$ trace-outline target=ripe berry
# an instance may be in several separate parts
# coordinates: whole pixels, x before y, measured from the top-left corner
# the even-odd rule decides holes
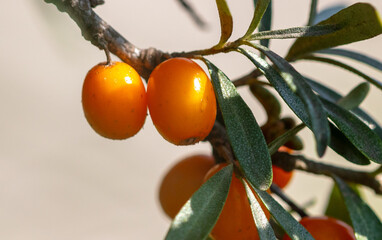
[[[83,84],[82,95],[82,104],[85,116],[88,122],[97,133],[104,137],[112,139],[125,139],[134,135],[143,127],[147,113],[147,104],[145,88],[139,75],[132,67],[125,63],[121,62],[114,62],[109,65],[101,63],[93,67],[87,74]]]
[[[174,165],[166,174],[161,183],[159,193],[159,198],[161,206],[164,211],[170,218],[174,218],[181,208],[198,188],[203,184],[203,180],[205,175],[209,169],[213,166],[215,162],[213,156],[201,155],[194,155],[183,159]]]
[[[209,78],[201,67],[196,63],[191,60],[184,58],[172,58],[163,62],[156,67],[149,77],[147,90],[148,106],[153,123],[160,134],[168,141],[177,145],[184,145],[193,144],[205,138],[209,133],[214,125],[216,114],[216,100],[212,85]]]

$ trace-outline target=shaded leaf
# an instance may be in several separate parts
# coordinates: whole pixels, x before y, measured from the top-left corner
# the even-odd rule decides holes
[[[269,31],[271,29],[272,21],[272,0],[271,0],[260,22],[259,28],[259,32],[265,31]],[[270,46],[269,45],[269,39],[262,39],[261,41],[260,39],[260,44],[266,47]]]
[[[270,0],[256,0],[255,3],[256,3],[255,8],[254,14],[249,27],[243,38],[246,38],[252,34],[258,26],[270,2]]]
[[[333,55],[345,57],[361,62],[370,66],[381,71],[382,71],[382,62],[376,59],[370,57],[366,55],[356,52],[344,49],[340,49],[337,48],[333,49],[324,49],[317,52],[318,53],[328,54]]]
[[[379,81],[365,74],[357,69],[354,68],[342,62],[332,59],[323,57],[313,56],[304,56],[303,59],[306,60],[312,60],[327,63],[340,67],[349,71],[363,78],[367,81],[374,85],[382,90],[382,82]]]
[[[338,101],[342,98],[342,96],[333,90],[313,80],[306,77],[305,78],[308,83],[312,88],[315,91],[322,97],[329,101],[333,102],[334,103]],[[372,118],[365,112],[359,108],[354,108],[356,109],[352,109],[352,112],[357,115],[360,119],[382,139],[382,129],[376,121]]]
[[[336,31],[339,29],[338,25],[319,25],[315,26],[297,27],[296,27],[285,29],[266,31],[255,33],[251,35],[248,39],[248,40],[252,41],[254,40],[271,39],[277,39],[298,38],[303,37],[322,36]]]
[[[350,216],[357,240],[378,240],[382,239],[382,224],[380,220],[368,205],[341,179],[335,176],[333,176],[339,188],[344,201]]]
[[[316,24],[322,21],[327,19],[333,15],[337,13],[343,9],[347,7],[346,5],[339,3],[335,5],[333,5],[322,10],[317,13],[316,15],[313,23]]]
[[[286,57],[289,60],[294,60],[305,54],[319,50],[333,47],[367,39],[374,37],[382,33],[382,24],[376,11],[370,4],[364,3],[357,3],[344,9],[327,19],[317,24],[320,25],[337,24],[341,25],[341,29],[333,33],[323,36],[304,38],[297,39],[290,49]]]
[[[363,123],[360,119],[350,112],[335,104],[322,98],[321,99],[328,114],[330,119],[334,122],[345,136],[356,146],[358,150],[362,152],[368,159],[377,163],[382,163],[382,141],[368,126]]]
[[[371,86],[367,83],[362,83],[358,85],[353,89],[345,96],[337,101],[337,104],[345,109],[350,110],[351,110],[358,107],[363,101],[366,97],[369,91],[370,87]]]
[[[244,50],[243,54],[247,56],[265,76],[284,100],[286,103],[299,118],[311,129],[311,123],[307,111],[304,110],[305,106],[301,99],[295,92],[291,90],[287,84],[277,71],[270,66],[266,61],[255,54]],[[369,160],[360,152],[355,147],[337,128],[330,123],[329,125],[330,127],[331,135],[330,133],[331,138],[329,144],[332,149],[349,161],[361,165],[365,165],[369,163]]]
[[[270,196],[267,192],[254,189],[259,197],[262,201],[273,217],[276,221],[291,238],[291,239],[295,239],[314,240],[314,239],[304,227],[293,218],[291,214],[286,211],[281,205]]]
[[[330,139],[330,132],[326,114],[320,101],[302,76],[284,59],[268,49],[264,47],[259,45],[253,44],[253,46],[267,56],[275,65],[279,70],[281,72],[279,76],[283,77],[283,81],[287,83],[290,89],[298,95],[303,102],[305,107],[299,111],[307,111],[310,124],[307,124],[314,134],[316,141],[316,149],[319,156],[323,155],[328,144]],[[244,49],[240,49],[240,52],[242,52],[251,59],[258,57],[256,55]],[[272,78],[272,82],[267,76],[272,85],[276,87],[273,83],[275,79]]]
[[[301,130],[305,127],[305,124],[299,124],[299,125],[287,131],[280,136],[278,137],[270,143],[268,145],[269,150],[270,154],[271,155],[277,152],[278,149],[282,146],[294,136]]]
[[[233,169],[233,165],[231,163],[218,172],[203,184],[184,205],[173,221],[166,237],[169,240],[188,239],[192,240],[197,239],[205,239],[213,228],[222,210],[227,197],[232,177]]]
[[[318,0],[311,0],[311,3],[309,16],[308,23],[307,25],[310,26],[314,24],[314,20],[316,19],[317,9],[317,4]]]
[[[272,239],[276,240],[276,238],[272,228],[269,222],[260,205],[256,199],[253,192],[252,191],[248,185],[243,179],[242,181],[243,185],[244,185],[250,206],[253,218],[254,218],[257,229],[260,239],[261,240],[272,240]]]
[[[333,184],[332,190],[329,198],[325,212],[325,216],[329,216],[340,220],[352,226],[352,223],[350,217],[343,199],[337,185]],[[360,196],[360,190],[356,184],[352,184],[350,185],[349,185],[355,193],[359,196]]]
[[[233,23],[232,16],[230,12],[229,8],[225,0],[216,0],[216,2],[218,9],[220,21],[221,29],[221,35],[220,40],[217,46],[220,46],[227,42],[231,35],[233,30]]]
[[[244,101],[237,92],[235,87],[225,74],[209,61],[205,60],[210,73],[214,89],[227,130],[227,134],[231,143],[234,153],[238,160],[243,170],[245,175],[249,182],[258,188],[264,190],[268,189],[272,181],[272,171],[271,160],[265,140],[261,130],[252,112]]]
[[[258,100],[264,108],[267,114],[268,119],[267,122],[271,122],[275,120],[279,119],[281,112],[281,106],[277,98],[268,90],[264,87],[260,85],[256,84],[252,84],[251,86],[250,84],[250,90],[252,93]]]

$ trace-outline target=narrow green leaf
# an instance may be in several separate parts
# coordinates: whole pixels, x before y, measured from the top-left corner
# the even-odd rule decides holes
[[[338,101],[342,98],[342,96],[333,90],[313,80],[306,77],[305,78],[308,83],[312,88],[315,91],[322,97],[334,103]],[[382,129],[380,126],[376,121],[360,108],[356,108],[351,110],[354,114],[355,114],[371,129],[382,139]]]
[[[271,155],[278,151],[277,150],[287,142],[301,130],[306,126],[306,125],[302,123],[295,127],[287,131],[280,136],[278,137],[270,143],[269,142],[268,146],[270,154]]]
[[[315,26],[295,27],[292,28],[276,30],[266,31],[255,33],[251,35],[248,39],[248,40],[252,41],[254,40],[271,39],[278,39],[297,38],[304,37],[321,36],[332,33],[338,30],[339,29],[338,25],[319,25]]]
[[[378,60],[363,54],[356,52],[344,49],[340,49],[337,48],[333,49],[324,49],[317,52],[318,53],[327,54],[345,57],[361,62],[370,66],[381,71],[382,71],[382,62]]]
[[[259,28],[259,32],[272,30],[271,29],[272,21],[272,0],[271,0],[260,22]],[[269,45],[270,40],[268,39],[262,39],[261,41],[260,39],[260,44],[266,47],[270,46]]]
[[[308,23],[307,25],[309,26],[313,25],[314,21],[316,17],[317,10],[317,6],[318,0],[311,0],[310,12],[309,16]]]
[[[360,119],[350,112],[335,104],[322,98],[320,98],[330,118],[338,127],[351,142],[370,160],[377,163],[382,163],[382,141],[368,126],[363,123]]]
[[[291,90],[287,84],[277,71],[272,68],[266,61],[255,54],[244,50],[243,54],[248,57],[265,76],[270,82],[286,103],[299,118],[311,129],[311,122],[308,115],[304,104],[300,98],[295,92]],[[331,133],[331,139],[329,145],[332,149],[349,161],[361,165],[366,165],[370,163],[368,159],[352,144],[350,142],[332,123],[329,124]]]
[[[231,35],[233,30],[233,20],[228,6],[225,0],[216,0],[216,2],[218,9],[220,21],[221,29],[221,35],[220,40],[217,46],[220,46],[227,42]]]
[[[352,223],[348,212],[340,191],[337,185],[333,184],[332,190],[329,198],[325,212],[325,216],[327,216],[335,218],[343,221],[352,226]],[[359,196],[361,195],[360,190],[356,184],[352,184],[350,185],[349,185],[355,193]]]
[[[225,74],[209,61],[205,60],[210,73],[214,89],[227,130],[227,134],[231,143],[233,150],[248,181],[259,189],[265,190],[270,187],[272,180],[272,169],[271,160],[265,140],[261,130],[251,110],[237,92],[235,87]]]
[[[270,0],[257,0],[256,2],[254,14],[252,20],[248,29],[243,38],[246,38],[252,34],[258,26],[260,22],[260,21],[264,14],[270,2]]]
[[[312,90],[303,77],[284,59],[272,51],[262,46],[256,44],[252,44],[253,46],[267,56],[275,65],[281,73],[280,74],[284,80],[289,86],[301,99],[305,105],[305,108],[308,113],[311,124],[311,129],[314,134],[316,141],[316,149],[319,156],[323,155],[328,144],[330,139],[330,132],[326,113],[318,97],[314,94]],[[253,59],[254,54],[251,54]]]
[[[251,209],[252,215],[254,219],[258,232],[260,239],[261,240],[272,240],[272,239],[276,240],[276,237],[270,224],[262,209],[260,205],[256,199],[252,191],[248,185],[244,180],[242,180],[243,186],[244,184],[245,189]]]
[[[165,239],[168,240],[172,240],[185,239],[183,240],[205,239],[213,228],[222,210],[228,194],[233,172],[233,165],[230,164],[218,172],[203,184],[184,205],[173,221]]]
[[[345,203],[351,219],[355,234],[357,240],[378,240],[382,239],[382,224],[380,219],[376,215],[370,207],[341,179],[335,176],[333,176],[339,188]]]
[[[328,58],[315,56],[311,55],[312,56],[304,56],[303,59],[306,60],[310,60],[322,62],[327,63],[340,67],[349,71],[363,78],[367,81],[374,85],[380,89],[382,90],[382,82],[379,81],[373,78],[354,68],[346,64],[336,60]]]
[[[358,107],[363,101],[366,97],[368,93],[370,88],[369,84],[364,82],[358,85],[353,89],[345,96],[342,98],[338,100],[337,104],[345,109],[350,110],[351,110]]]
[[[273,217],[277,222],[290,237],[291,239],[298,240],[315,240],[306,229],[292,217],[292,215],[285,210],[281,205],[270,196],[267,192],[258,190],[254,188],[255,191]]]
[[[250,86],[250,90],[252,93],[258,100],[264,108],[267,114],[268,119],[267,122],[271,122],[279,119],[280,118],[281,110],[281,106],[277,98],[268,90],[264,87],[260,85],[256,84],[253,84]]]
[[[301,38],[296,40],[290,49],[286,57],[288,61],[296,59],[308,53],[323,49],[329,48],[350,43],[367,39],[374,37],[382,33],[382,24],[377,12],[370,4],[364,3],[357,3],[342,10],[336,14],[317,24],[320,25],[337,24],[341,25],[341,29],[328,35],[315,37]]]

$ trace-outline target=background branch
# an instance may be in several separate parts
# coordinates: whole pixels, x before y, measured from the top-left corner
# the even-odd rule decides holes
[[[81,30],[83,37],[94,45],[101,49],[107,47],[109,51],[119,57],[123,61],[132,66],[143,78],[148,79],[151,72],[159,63],[171,57],[170,55],[154,48],[142,49],[138,48],[127,40],[113,28],[109,25],[94,12],[92,8],[103,2],[104,1],[76,0],[45,0],[45,2],[54,4],[62,12],[66,12],[77,24]]]

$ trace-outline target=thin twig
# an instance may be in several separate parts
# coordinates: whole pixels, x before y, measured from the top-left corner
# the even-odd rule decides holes
[[[277,185],[273,184],[272,184],[270,188],[272,192],[282,199],[285,203],[289,205],[292,210],[299,214],[301,218],[308,216],[304,210],[293,202],[288,196],[286,196],[284,192]]]

